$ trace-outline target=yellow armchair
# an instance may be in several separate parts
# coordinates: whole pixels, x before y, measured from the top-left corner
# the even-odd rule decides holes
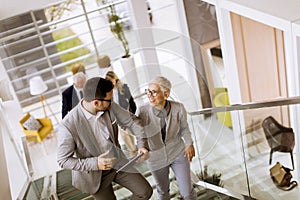
[[[229,101],[228,94],[226,91],[225,91],[218,93],[214,98],[214,103],[216,107],[220,106],[224,106],[229,105]],[[217,118],[220,122],[226,126],[231,127],[232,127],[232,124],[231,115],[229,111],[224,111],[226,112],[218,112],[217,114]]]
[[[28,141],[39,142],[40,142],[47,137],[47,135],[51,133],[53,129],[53,125],[52,124],[51,119],[47,118],[37,118],[37,119],[41,124],[42,126],[43,127],[38,130],[28,130],[23,126],[24,122],[25,122],[30,118],[30,114],[28,112],[19,122]]]

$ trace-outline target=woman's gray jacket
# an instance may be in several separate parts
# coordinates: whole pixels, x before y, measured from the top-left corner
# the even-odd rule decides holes
[[[152,107],[148,104],[143,106],[138,109],[137,114],[140,119],[142,124],[144,128],[144,134],[147,136],[142,140],[148,145],[150,153],[150,157],[147,161],[150,170],[155,170],[168,165],[172,163],[179,155],[185,153],[185,147],[193,144],[193,143],[187,121],[187,113],[182,103],[172,101],[168,101],[170,107],[169,109],[169,113],[159,111]],[[166,132],[165,141],[163,141],[161,134],[161,119],[165,120],[166,126]]]

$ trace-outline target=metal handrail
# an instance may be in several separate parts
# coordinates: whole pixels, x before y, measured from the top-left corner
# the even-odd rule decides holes
[[[240,104],[235,104],[226,106],[222,106],[211,108],[205,108],[198,111],[188,112],[188,114],[192,116],[197,115],[214,113],[228,111],[245,110],[250,109],[254,109],[267,107],[280,106],[296,104],[299,104],[300,102],[300,96],[294,96],[296,97],[292,97],[284,98],[284,97],[273,100],[267,101],[256,102],[252,102]]]

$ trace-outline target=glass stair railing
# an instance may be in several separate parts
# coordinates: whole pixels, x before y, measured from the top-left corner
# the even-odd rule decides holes
[[[271,179],[269,170],[277,162],[281,162],[283,165],[292,169],[291,157],[289,153],[273,152],[272,164],[269,164],[270,156],[270,147],[263,128],[262,123],[268,116],[272,116],[283,125],[293,128],[295,135],[295,146],[293,156],[296,164],[299,156],[297,148],[300,137],[296,134],[300,131],[298,124],[300,97],[292,97],[288,98],[278,98],[268,101],[239,104],[205,109],[194,112],[190,112],[188,118],[193,137],[196,155],[191,164],[191,168],[200,180],[195,184],[236,199],[300,199],[299,190],[295,189],[287,192],[278,189]],[[232,127],[226,126],[225,119],[218,119],[219,112],[228,112],[232,120]],[[221,184],[217,186],[213,184],[209,184],[200,177],[205,173],[211,178],[220,179]],[[293,180],[298,180],[297,173],[298,169],[295,164],[295,170],[292,172]],[[210,114],[210,117],[204,117],[204,114]]]
[[[291,166],[290,155],[282,153],[273,152],[273,163],[269,164],[270,149],[266,140],[262,126],[262,122],[267,116],[272,115],[279,121],[287,126],[293,127],[295,132],[299,132],[299,128],[297,122],[300,99],[300,97],[291,97],[293,98],[277,99],[272,101],[234,105],[205,109],[198,111],[189,113],[188,119],[196,151],[196,156],[191,163],[192,174],[192,181],[198,194],[198,199],[290,199],[300,199],[298,188],[290,191],[280,191],[273,183],[268,170],[278,161],[289,167]],[[28,188],[24,199],[70,199],[92,199],[92,197],[77,190],[71,184],[71,172],[66,170],[61,170],[53,174],[34,180]],[[145,163],[140,163],[135,165],[146,178],[152,186],[154,191],[151,200],[156,200],[155,183]],[[182,199],[173,174],[171,172],[170,177],[171,183],[170,188],[170,192],[172,199]],[[232,127],[225,126],[221,121],[217,119],[216,112],[230,112],[232,120]],[[130,192],[126,189],[116,184],[114,188],[118,200],[125,200],[130,198]],[[294,177],[292,178],[297,180],[297,175],[295,171],[299,170],[297,162],[298,153],[295,148],[294,156],[295,164],[295,169],[292,173]],[[203,114],[211,113],[211,117],[204,118]],[[219,177],[219,184],[214,184],[212,180],[217,180]],[[296,148],[299,138],[295,134],[296,142]],[[130,154],[123,145],[124,152]]]

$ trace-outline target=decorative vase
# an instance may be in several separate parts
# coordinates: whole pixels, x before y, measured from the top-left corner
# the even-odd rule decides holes
[[[134,58],[135,57],[131,56],[127,58],[121,58],[120,61],[124,74],[124,76],[126,79],[126,81],[130,88],[132,88],[133,91],[138,88],[139,83],[137,75],[137,71],[136,71]]]

